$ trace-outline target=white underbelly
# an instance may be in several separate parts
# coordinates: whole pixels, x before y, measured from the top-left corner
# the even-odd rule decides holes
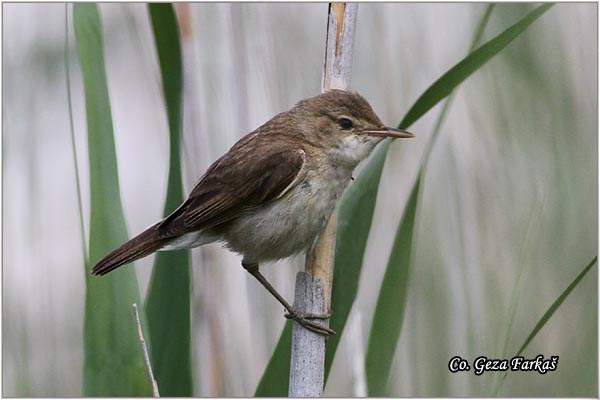
[[[255,262],[273,261],[306,251],[313,245],[325,226],[343,192],[350,175],[348,172],[348,179],[341,181],[336,185],[326,187],[314,179],[309,179],[292,189],[282,198],[261,209],[250,212],[230,223],[228,231],[224,236],[227,247],[234,251],[243,255],[245,260]]]

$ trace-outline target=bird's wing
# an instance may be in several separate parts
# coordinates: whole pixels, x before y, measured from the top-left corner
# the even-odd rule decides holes
[[[174,212],[160,224],[161,237],[172,237],[183,233],[212,227],[230,220],[241,214],[243,211],[259,207],[282,196],[299,182],[304,174],[305,152],[297,147],[285,146],[275,149],[271,146],[264,146],[263,151],[251,155],[242,148],[235,152],[230,152],[214,163],[193,189],[188,199]]]

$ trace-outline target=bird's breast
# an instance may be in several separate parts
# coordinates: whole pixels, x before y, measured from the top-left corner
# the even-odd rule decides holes
[[[229,223],[223,235],[224,240],[229,248],[243,255],[247,261],[258,262],[278,260],[305,251],[312,246],[324,228],[350,179],[352,171],[329,164],[325,169],[314,169],[308,168],[304,178],[282,197],[258,209],[249,211]]]

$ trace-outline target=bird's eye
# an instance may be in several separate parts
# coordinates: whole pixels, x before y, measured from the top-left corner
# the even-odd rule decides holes
[[[344,130],[348,130],[352,128],[353,127],[353,123],[350,119],[346,118],[342,118],[337,122],[339,122],[339,126]]]

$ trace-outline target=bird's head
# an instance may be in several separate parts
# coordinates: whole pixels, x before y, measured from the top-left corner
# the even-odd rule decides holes
[[[302,130],[307,140],[318,144],[330,152],[341,162],[355,165],[367,157],[376,145],[386,137],[403,138],[411,138],[415,136],[410,132],[388,127],[382,123],[366,99],[357,93],[340,90],[331,90],[299,102],[291,111],[301,118]]]

